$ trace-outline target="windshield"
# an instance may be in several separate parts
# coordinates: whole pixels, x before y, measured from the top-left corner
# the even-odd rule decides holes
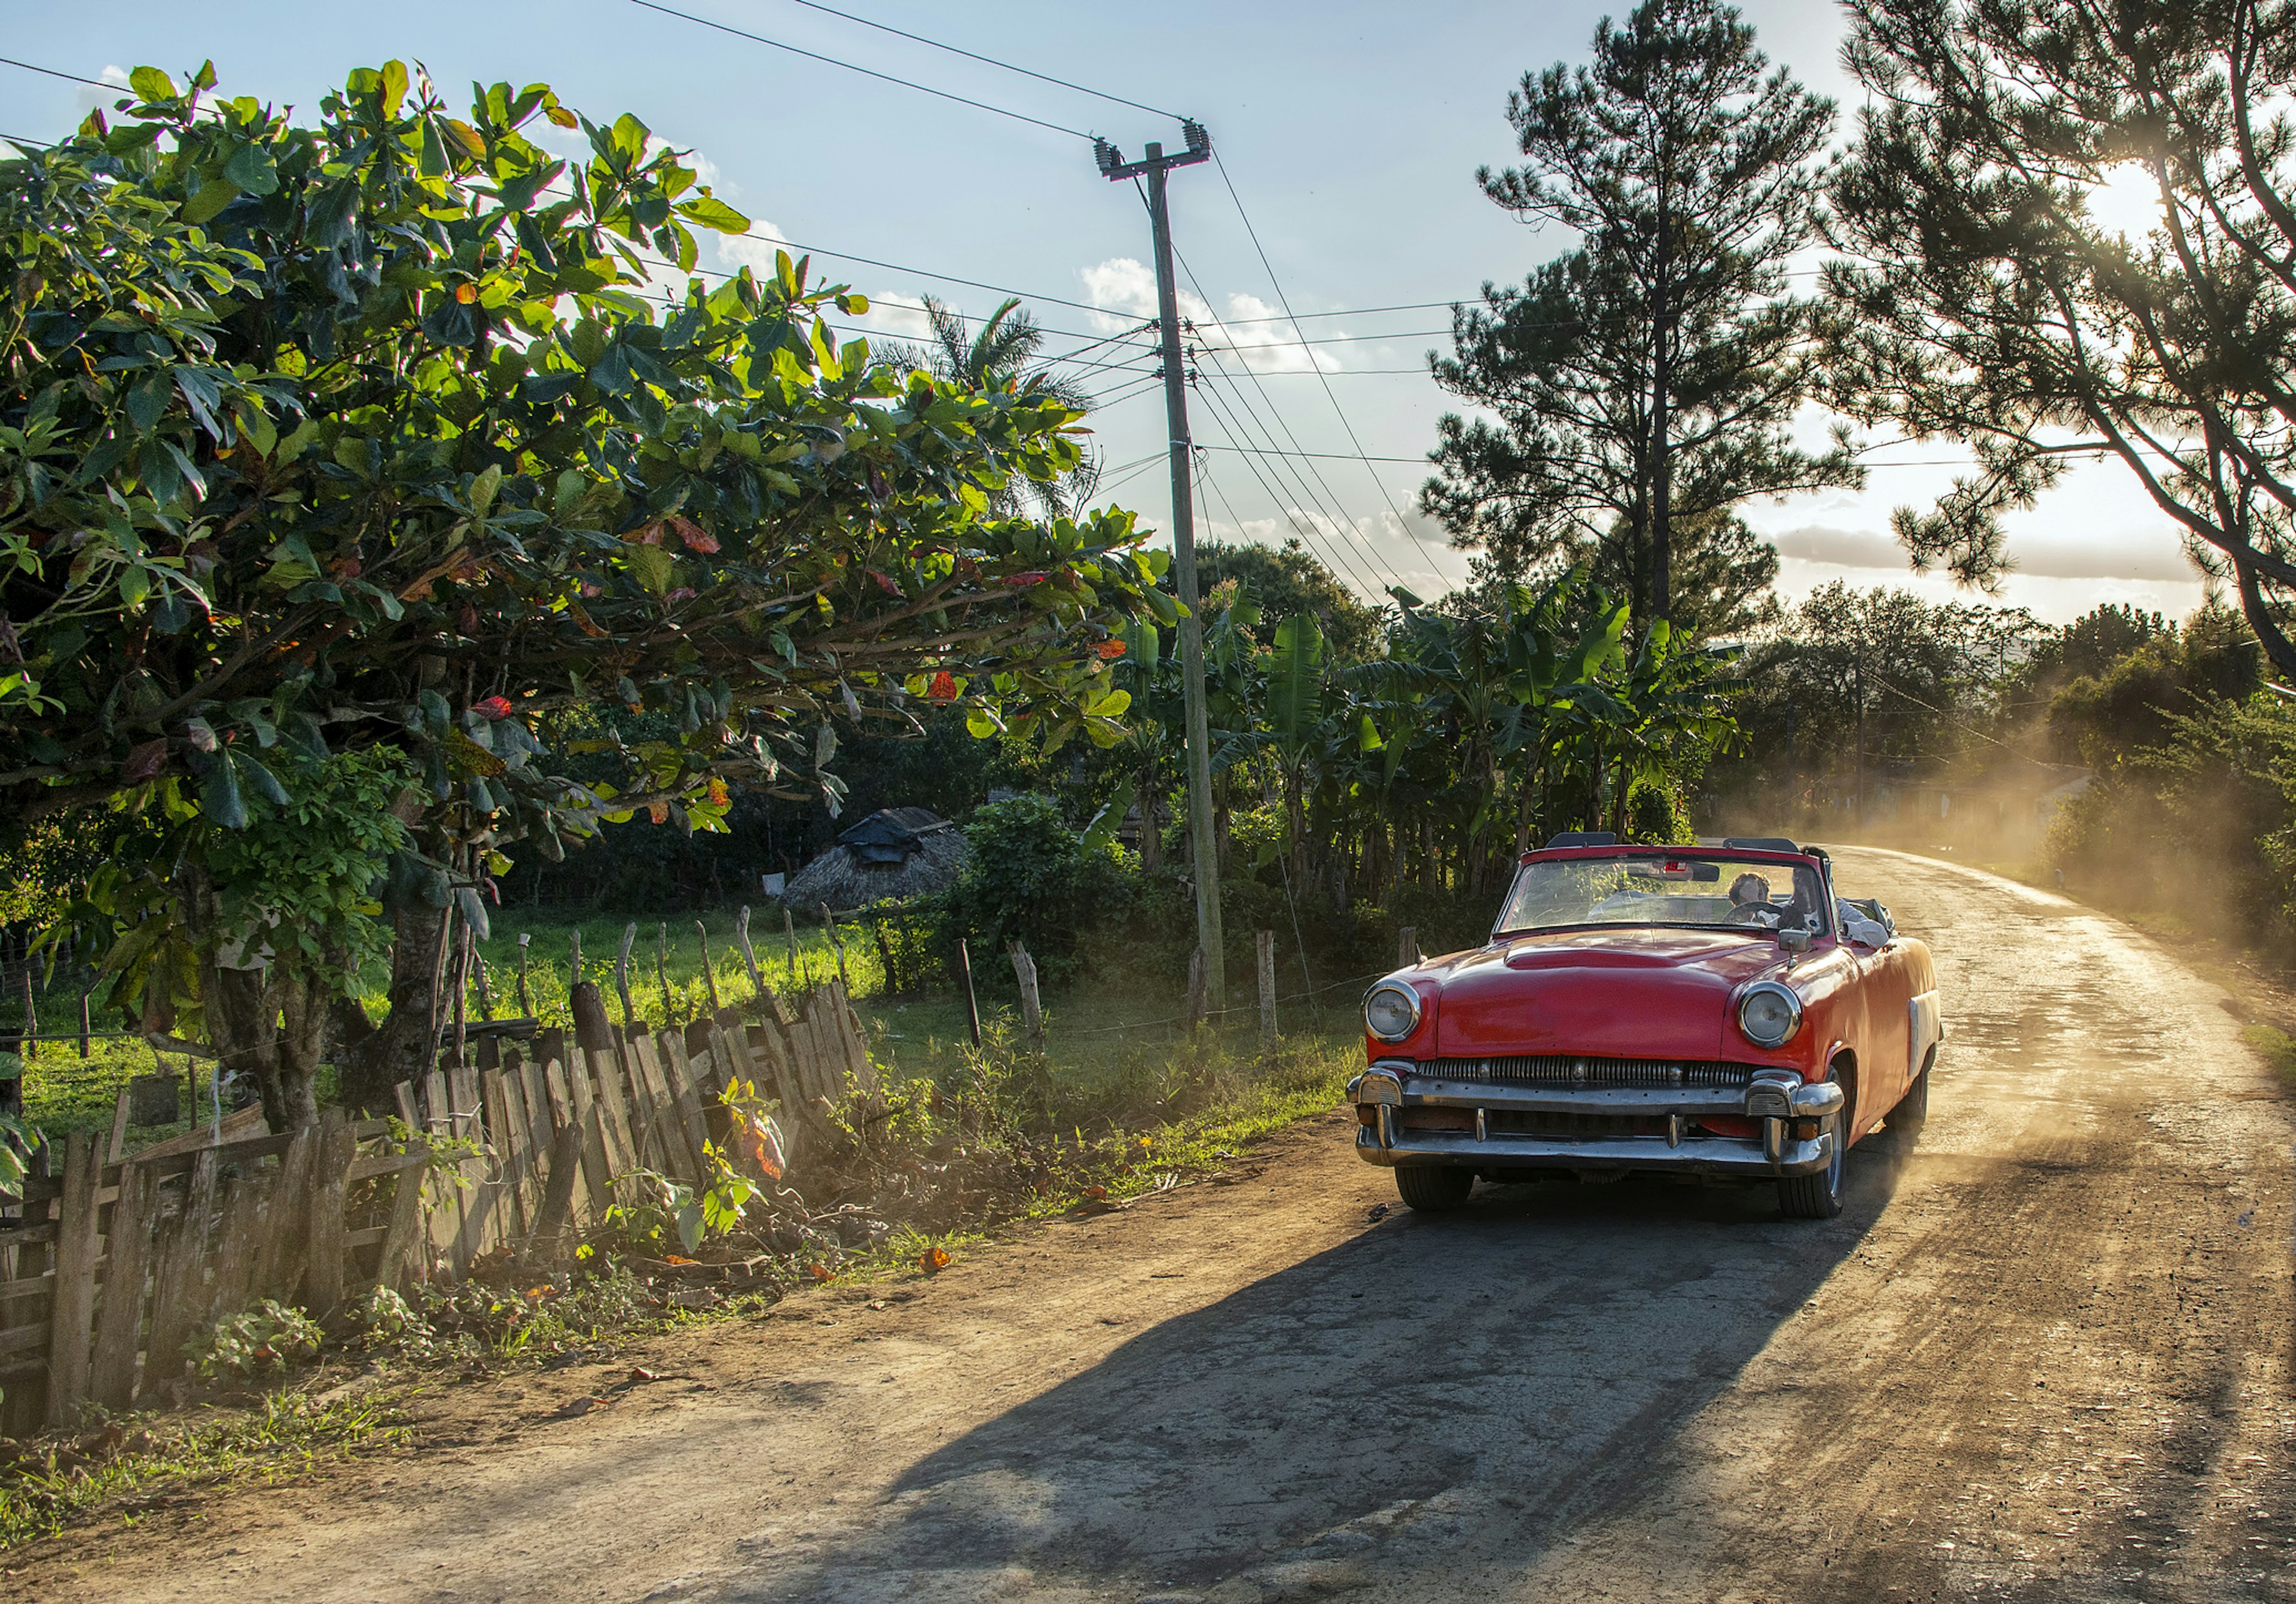
[[[1824,888],[1816,870],[1806,865],[1736,860],[1726,854],[1657,852],[1538,861],[1521,866],[1499,920],[1499,934],[1585,925],[1657,925],[1775,930],[1784,927],[1827,934]]]

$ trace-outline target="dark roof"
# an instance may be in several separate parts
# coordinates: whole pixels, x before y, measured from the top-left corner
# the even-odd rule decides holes
[[[857,862],[864,864],[899,864],[918,850],[926,837],[954,830],[954,825],[922,808],[887,808],[867,815],[837,836],[840,844],[846,847]]]

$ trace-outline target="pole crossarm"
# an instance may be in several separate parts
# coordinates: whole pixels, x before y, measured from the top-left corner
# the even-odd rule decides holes
[[[1148,144],[1144,160],[1125,163],[1120,151],[1105,138],[1095,137],[1094,144],[1095,158],[1102,174],[1111,182],[1119,182],[1181,167],[1198,164],[1210,160],[1211,152],[1209,134],[1201,124],[1191,119],[1181,119],[1187,149],[1181,152],[1165,156],[1159,143]]]

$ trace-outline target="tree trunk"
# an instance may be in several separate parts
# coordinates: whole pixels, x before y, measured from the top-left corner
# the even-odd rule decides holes
[[[393,1108],[393,1089],[399,1082],[418,1079],[435,1065],[448,912],[426,907],[401,909],[396,915],[389,1013],[381,1024],[356,1044],[346,1042],[345,1058],[339,1062],[338,1096],[347,1106],[374,1114]]]
[[[1667,334],[1670,263],[1669,210],[1664,182],[1660,186],[1657,218],[1657,258],[1652,322],[1652,397],[1651,538],[1649,547],[1648,620],[1644,620],[1644,638],[1648,638],[1648,621],[1670,617],[1670,483],[1669,404],[1670,372]]]

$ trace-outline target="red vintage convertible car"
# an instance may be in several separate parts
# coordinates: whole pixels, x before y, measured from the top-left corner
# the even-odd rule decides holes
[[[1478,1177],[1505,1182],[1557,1170],[1607,1180],[1634,1171],[1775,1183],[1785,1214],[1825,1219],[1841,1212],[1847,1148],[1887,1119],[1898,1140],[1910,1140],[1926,1116],[1929,1075],[1943,1032],[1931,952],[1923,942],[1898,935],[1886,908],[1839,897],[1826,852],[1779,839],[1728,839],[1719,846],[1621,846],[1608,834],[1575,833],[1525,855],[1488,944],[1396,972],[1373,986],[1365,1001],[1368,1069],[1349,1087],[1358,1115],[1357,1152],[1369,1163],[1393,1167],[1401,1198],[1418,1211],[1464,1205]]]

